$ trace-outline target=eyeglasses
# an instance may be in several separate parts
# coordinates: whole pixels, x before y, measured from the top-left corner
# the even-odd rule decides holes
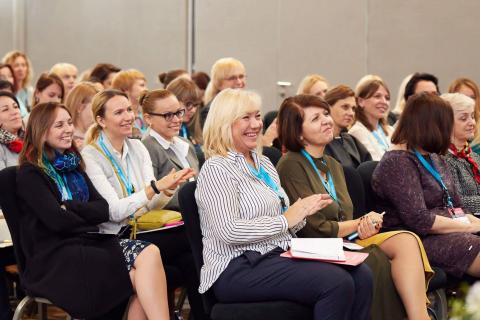
[[[245,74],[241,74],[237,75],[233,75],[227,78],[224,79],[227,81],[232,81],[243,80],[247,77],[246,76]]]
[[[176,112],[174,112],[160,113],[148,112],[149,115],[156,116],[160,116],[164,118],[165,120],[169,122],[172,121],[175,116],[179,119],[183,118],[183,117],[185,113],[185,109],[180,109]]]
[[[193,110],[191,109],[196,108],[200,107],[201,103],[197,102],[197,103],[189,101],[189,102],[184,103],[185,106],[188,111]]]

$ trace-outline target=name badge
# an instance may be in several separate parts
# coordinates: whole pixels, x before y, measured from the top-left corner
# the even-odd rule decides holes
[[[454,208],[450,209],[450,214],[451,214],[453,219],[460,222],[467,224],[470,224],[470,220],[468,218],[465,214],[462,208]]]

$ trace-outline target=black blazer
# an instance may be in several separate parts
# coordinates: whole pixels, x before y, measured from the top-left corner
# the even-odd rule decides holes
[[[39,168],[30,164],[20,166],[17,176],[17,192],[20,208],[20,242],[26,258],[24,272],[24,285],[31,293],[48,299],[77,319],[99,316],[106,313],[127,299],[133,292],[125,260],[116,235],[86,233],[90,231],[99,231],[96,225],[109,220],[109,210],[107,202],[103,199],[93,186],[87,175],[82,173],[88,185],[90,197],[88,203],[74,200],[64,202],[66,210],[61,209],[61,196],[54,182]]]
[[[363,144],[354,137],[346,132],[341,132],[339,137],[334,138],[325,148],[325,154],[329,155],[334,158],[344,166],[348,166],[356,168],[362,163],[367,161],[371,161],[372,159],[371,155],[363,145]]]

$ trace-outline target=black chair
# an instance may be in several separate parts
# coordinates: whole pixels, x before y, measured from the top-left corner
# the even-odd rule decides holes
[[[208,290],[202,297],[206,313],[214,320],[262,320],[266,319],[287,320],[313,319],[312,308],[289,301],[274,301],[239,303],[221,303],[217,301],[212,291]],[[196,182],[189,182],[182,187],[179,193],[179,201],[185,224],[187,235],[193,254],[196,269],[199,275],[203,260],[202,252],[203,248],[201,228],[198,214],[198,210],[194,195],[196,186]]]
[[[429,298],[432,303],[429,307],[430,314],[436,319],[446,320],[448,317],[448,304],[445,291],[448,281],[448,277],[444,270],[437,267],[432,266],[435,273],[429,284],[428,293]],[[366,209],[368,211],[376,210],[378,199],[373,190],[371,183],[373,173],[378,163],[377,161],[369,161],[361,164],[356,168],[362,180],[364,189]]]
[[[267,157],[268,157],[274,166],[276,166],[282,155],[281,151],[278,149],[274,147],[263,147],[262,153]]]
[[[365,194],[364,186],[363,185],[363,181],[360,175],[354,167],[348,166],[343,166],[344,173],[347,189],[353,204],[353,219],[357,219],[366,213]]]
[[[36,297],[30,294],[28,288],[24,287],[23,272],[25,264],[25,256],[21,246],[19,234],[19,209],[17,205],[16,188],[16,181],[17,167],[9,167],[0,171],[0,204],[12,238],[17,266],[19,273],[20,282],[26,294],[25,298],[17,305],[14,316],[12,320],[21,319],[23,314],[30,303],[35,302],[38,304],[38,308],[41,319],[47,319],[46,306],[53,304],[49,301],[41,297]],[[121,318],[127,304],[127,300],[123,303],[107,314],[98,319],[117,319]],[[67,315],[67,320],[72,318]]]

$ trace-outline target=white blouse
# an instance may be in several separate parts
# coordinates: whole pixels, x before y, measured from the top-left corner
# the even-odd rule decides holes
[[[101,133],[107,148],[128,176],[136,191],[129,196],[124,196],[122,186],[109,159],[104,156],[99,150],[92,145],[85,145],[82,151],[82,156],[85,162],[86,168],[86,172],[95,187],[108,203],[109,207],[110,221],[103,223],[99,226],[101,233],[118,233],[123,225],[127,224],[129,216],[138,211],[141,214],[146,212],[155,208],[161,208],[165,206],[171,198],[162,193],[156,195],[149,201],[145,191],[145,187],[150,185],[150,182],[155,179],[151,160],[148,152],[144,145],[138,139],[126,139],[123,146],[123,153],[121,154],[113,148],[105,134]]]
[[[383,143],[380,142],[373,132],[363,125],[360,121],[356,121],[354,125],[350,128],[351,129],[347,132],[356,138],[362,143],[372,156],[372,161],[380,161],[383,156],[385,152],[389,150],[391,146],[391,137],[394,130],[392,126],[387,126],[387,135],[385,135],[386,140],[383,140],[382,137],[379,137]]]

